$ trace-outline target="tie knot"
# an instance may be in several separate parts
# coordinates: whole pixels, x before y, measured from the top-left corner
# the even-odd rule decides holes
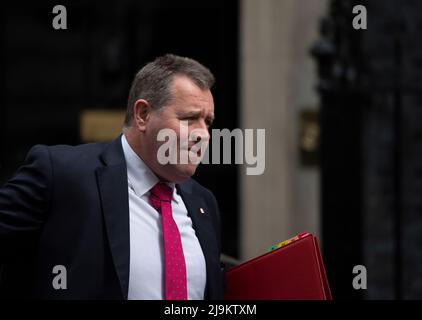
[[[172,196],[172,188],[163,183],[158,183],[150,190],[152,195],[156,197],[161,201],[166,201],[171,202]]]

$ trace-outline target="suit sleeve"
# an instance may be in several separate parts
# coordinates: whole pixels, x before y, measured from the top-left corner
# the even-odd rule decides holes
[[[0,262],[5,262],[11,257],[15,258],[29,250],[36,240],[38,236],[49,209],[52,178],[52,167],[48,149],[44,146],[35,146],[30,150],[23,166],[19,168],[15,175],[0,189]]]

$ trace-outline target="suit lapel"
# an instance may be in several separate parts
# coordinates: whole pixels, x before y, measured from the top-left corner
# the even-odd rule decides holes
[[[118,276],[123,297],[127,299],[128,290],[129,274],[130,244],[129,213],[127,176],[127,170],[121,143],[120,137],[111,143],[101,156],[105,166],[97,168],[96,172],[98,185],[102,206],[104,217],[106,231],[116,272]]]

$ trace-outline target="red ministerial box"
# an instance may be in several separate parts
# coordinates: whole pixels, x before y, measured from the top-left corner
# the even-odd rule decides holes
[[[230,300],[331,300],[332,298],[322,259],[316,236],[306,233],[281,243],[279,248],[235,267],[226,272],[226,280],[225,299]]]

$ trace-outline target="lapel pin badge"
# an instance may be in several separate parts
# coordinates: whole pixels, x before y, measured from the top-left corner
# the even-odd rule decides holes
[[[205,212],[203,208],[200,208],[199,211],[203,214],[205,214]]]

